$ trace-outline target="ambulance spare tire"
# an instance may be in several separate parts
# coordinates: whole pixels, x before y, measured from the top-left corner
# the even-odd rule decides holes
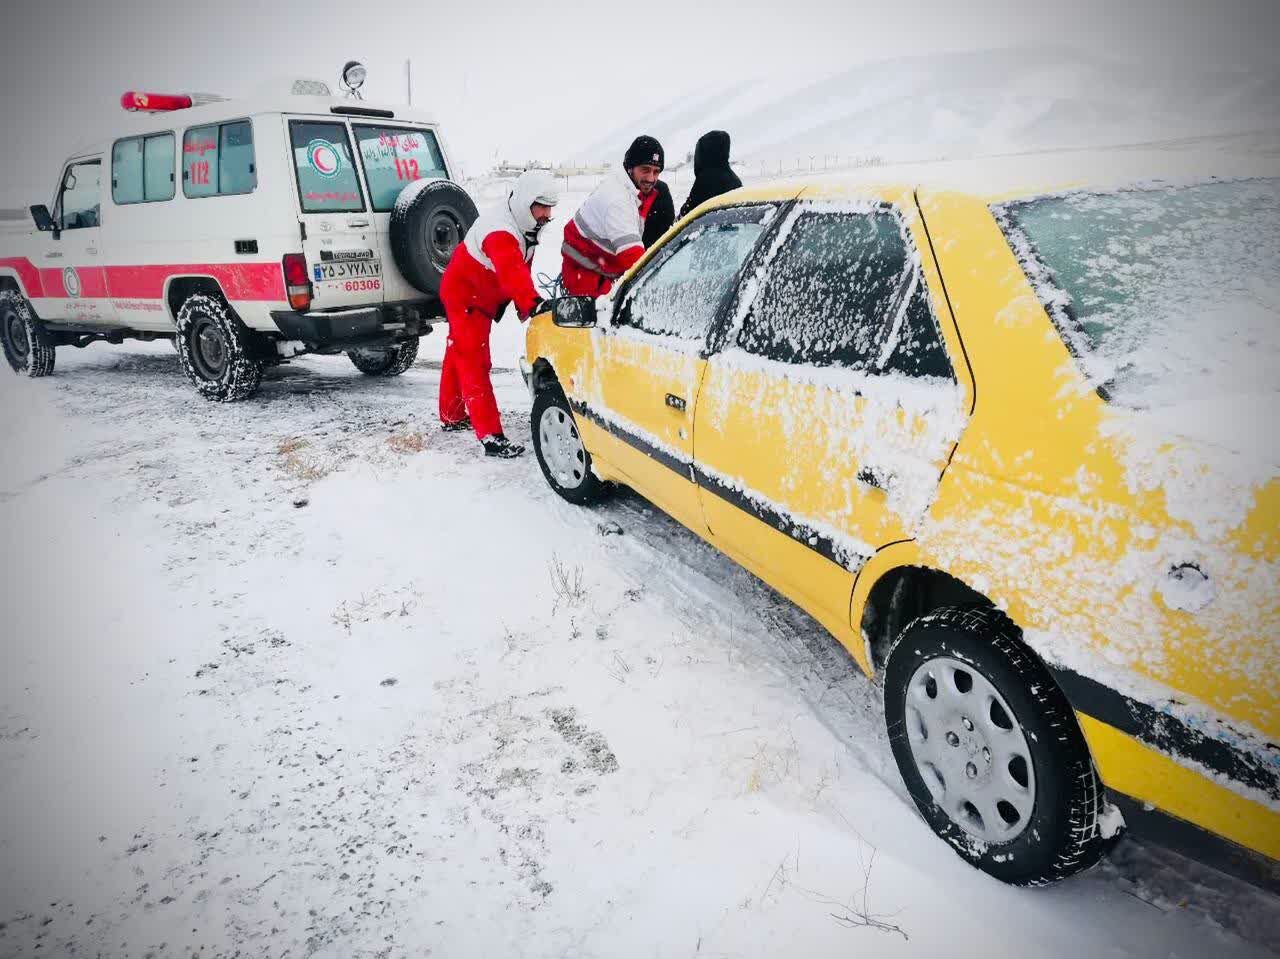
[[[443,274],[451,256],[478,214],[475,204],[464,190],[454,182],[442,179],[422,179],[409,184],[398,195],[390,220],[390,240],[395,263],[407,281],[424,294],[438,296]]]

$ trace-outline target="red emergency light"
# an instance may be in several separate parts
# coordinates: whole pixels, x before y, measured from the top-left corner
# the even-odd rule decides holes
[[[120,102],[123,109],[130,111],[163,112],[192,108],[192,98],[187,95],[149,93],[145,92],[128,91],[121,96]]]

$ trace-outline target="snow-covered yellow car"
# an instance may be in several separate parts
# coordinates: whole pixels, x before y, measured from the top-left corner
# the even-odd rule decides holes
[[[1280,851],[1280,489],[1276,398],[1280,323],[1280,180],[1258,179],[1004,197],[827,182],[746,188],[709,202],[676,225],[605,301],[565,298],[530,325],[523,367],[534,396],[532,434],[546,480],[567,501],[589,503],[615,482],[629,486],[808,611],[882,684],[889,739],[906,787],[931,827],[973,865],[1011,884],[1059,880],[1096,862],[1121,828],[1152,837],[1276,889]]]

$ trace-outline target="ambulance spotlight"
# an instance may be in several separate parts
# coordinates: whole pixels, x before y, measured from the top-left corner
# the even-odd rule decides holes
[[[367,72],[363,64],[356,61],[348,61],[343,68],[342,81],[352,96],[360,98],[359,89],[365,80]]]

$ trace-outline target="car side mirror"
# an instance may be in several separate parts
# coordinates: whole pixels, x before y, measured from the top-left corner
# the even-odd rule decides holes
[[[29,209],[35,224],[38,230],[44,232],[53,231],[55,227],[53,220],[46,206],[42,204],[37,205],[32,205]]]
[[[559,327],[582,328],[594,327],[597,321],[597,317],[594,298],[585,296],[565,296],[556,299],[553,303],[553,323]]]

